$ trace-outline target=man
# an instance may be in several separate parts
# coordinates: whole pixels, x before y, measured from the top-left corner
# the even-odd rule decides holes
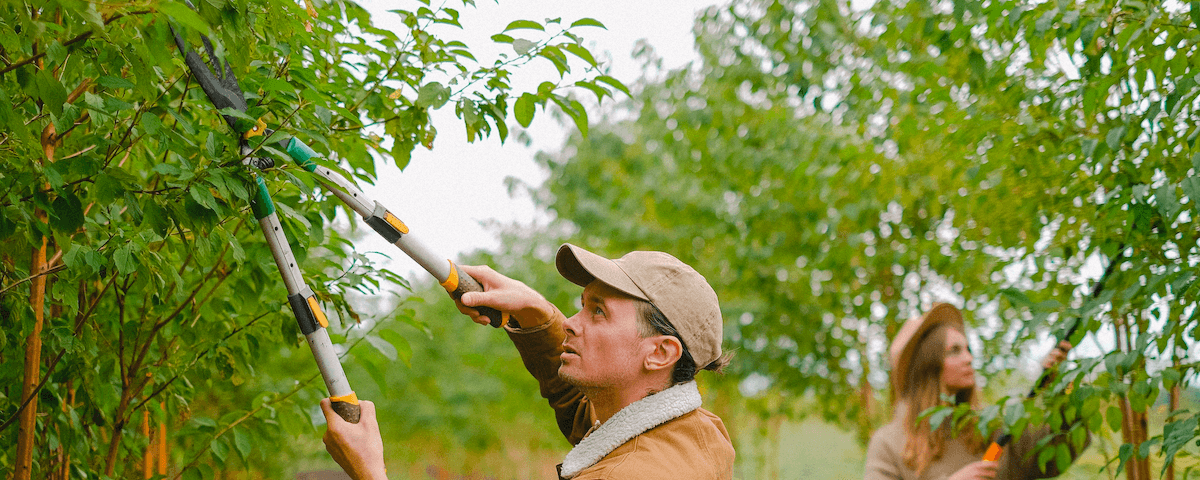
[[[554,410],[560,430],[574,446],[558,469],[561,478],[578,480],[675,478],[698,479],[731,479],[735,453],[721,418],[701,408],[701,398],[693,377],[699,368],[719,371],[728,361],[721,353],[722,321],[716,294],[704,277],[669,253],[636,251],[613,261],[567,243],[558,250],[556,266],[563,278],[583,287],[581,311],[567,319],[552,303],[524,284],[484,267],[463,266],[463,270],[481,282],[485,291],[464,294],[458,309],[483,325],[489,320],[470,307],[489,306],[513,316],[505,327],[529,372],[538,380],[542,395]],[[383,479],[382,449],[372,403],[363,401],[361,422],[350,425],[332,412],[327,399],[321,402],[330,426],[324,439],[331,456],[355,479]]]

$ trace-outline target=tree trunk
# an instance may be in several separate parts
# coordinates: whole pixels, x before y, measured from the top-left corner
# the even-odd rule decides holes
[[[1169,411],[1173,412],[1179,409],[1179,404],[1181,393],[1181,389],[1178,383],[1170,389],[1169,396]],[[1167,468],[1165,476],[1165,480],[1175,480],[1175,465],[1173,461]],[[1178,359],[1176,357],[1175,366],[1178,367]]]
[[[157,445],[158,473],[166,476],[168,468],[168,460],[167,456],[168,452],[167,439],[167,417],[166,413],[165,402],[160,402],[160,408],[163,413],[163,418],[159,425],[157,440]]]
[[[860,356],[860,361],[862,372],[861,376],[859,393],[861,410],[858,420],[858,439],[865,445],[870,438],[873,428],[872,414],[873,406],[873,390],[869,382],[870,364],[866,351],[866,342],[863,342],[863,350],[864,354]]]
[[[45,285],[45,276],[40,276],[32,279],[30,305],[34,312],[34,324],[33,329],[26,338],[24,366],[24,375],[20,404],[29,403],[19,417],[15,475],[15,480],[27,480],[31,478],[32,457],[35,435],[38,400],[29,398],[35,394],[34,390],[40,379],[41,347],[41,333],[44,321]],[[46,239],[43,238],[40,247],[33,250],[30,272],[33,276],[45,270]]]
[[[1133,445],[1135,450],[1125,464],[1127,480],[1150,480],[1149,458],[1140,458],[1137,453],[1136,448],[1147,440],[1148,433],[1146,411],[1134,411],[1127,397],[1123,395],[1119,399],[1119,404],[1122,417],[1122,438],[1124,443]],[[1122,315],[1114,315],[1114,322],[1118,348],[1127,353],[1131,351],[1134,343],[1132,337],[1132,328]]]
[[[146,439],[146,446],[143,458],[143,463],[142,467],[144,479],[148,480],[153,477],[154,455],[155,445],[151,436],[150,419],[149,410],[144,408],[143,411],[142,434]]]

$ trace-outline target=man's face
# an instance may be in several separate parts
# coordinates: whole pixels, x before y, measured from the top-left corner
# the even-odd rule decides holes
[[[565,351],[561,355],[560,377],[569,384],[579,387],[607,388],[627,384],[642,371],[646,352],[637,328],[637,316],[636,299],[598,281],[594,281],[584,289],[582,297],[582,309],[567,320],[564,326],[566,335],[563,345]]]

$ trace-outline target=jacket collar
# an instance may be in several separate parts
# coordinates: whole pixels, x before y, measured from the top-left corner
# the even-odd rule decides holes
[[[644,432],[695,410],[701,406],[701,397],[695,380],[686,383],[673,386],[658,393],[650,395],[623,408],[593,431],[575,446],[566,456],[561,466],[560,477],[567,479],[571,479],[600,460],[618,447]]]

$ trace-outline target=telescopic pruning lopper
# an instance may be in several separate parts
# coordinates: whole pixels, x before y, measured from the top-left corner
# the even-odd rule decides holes
[[[255,170],[250,170],[256,186],[250,206],[262,229],[288,292],[288,302],[311,349],[330,396],[333,408],[342,418],[356,424],[360,416],[357,396],[350,387],[327,332],[328,322],[311,288],[305,283],[277,216],[274,205],[264,181]],[[453,299],[458,300],[464,293],[483,290],[481,284],[451,261],[436,255],[410,234],[409,228],[398,218],[378,202],[371,199],[346,178],[312,160],[320,155],[295,137],[289,137],[277,143],[301,168],[319,177],[316,181],[360,215],[369,226],[391,243],[395,245],[437,279]],[[184,61],[212,104],[219,110],[228,108],[242,112],[247,112],[247,102],[228,60],[223,63],[216,57],[210,38],[201,36],[212,70],[198,53],[189,49],[180,34],[171,27],[179,51],[184,54]],[[260,170],[273,167],[275,162],[269,157],[253,157],[249,139],[258,136],[264,136],[269,140],[275,133],[260,119],[248,128],[234,116],[221,114],[233,132],[238,134],[239,153],[245,158],[244,162]],[[500,327],[506,320],[506,315],[490,307],[475,307],[489,319],[492,327]]]
[[[990,444],[983,456],[983,461],[997,461],[1007,445],[1013,439],[1010,431],[1005,431]],[[1122,257],[1124,250],[1123,243],[1118,249],[1118,255],[1111,260],[1103,275],[1099,278],[1091,295],[1092,300],[1098,298],[1105,287],[1105,283]],[[1038,393],[1050,383],[1053,377],[1052,371],[1043,371],[1037,383],[1026,395],[1026,399],[1034,398]],[[1084,319],[1078,317],[1056,344],[1064,340],[1068,342]]]

